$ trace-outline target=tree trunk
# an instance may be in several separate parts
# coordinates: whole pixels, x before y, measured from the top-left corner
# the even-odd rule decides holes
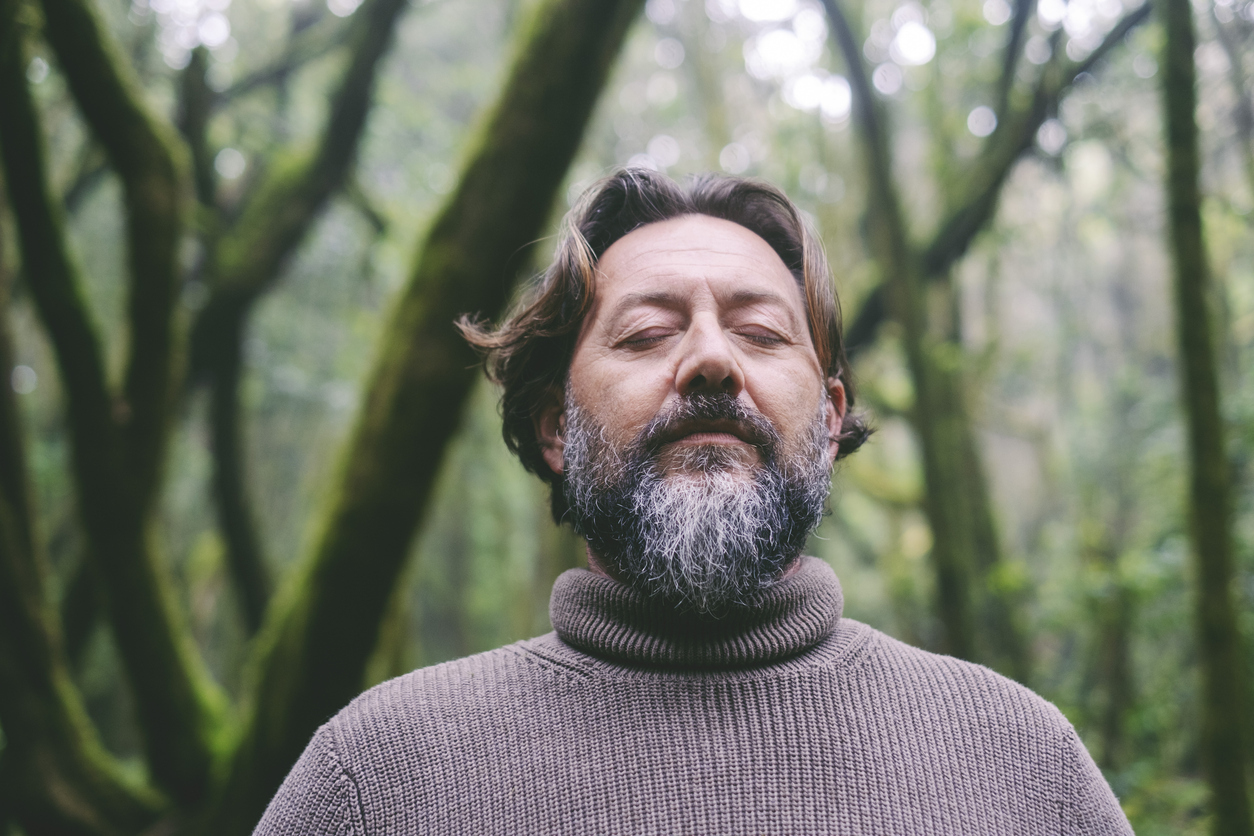
[[[4,728],[5,745],[0,757],[0,832],[7,833],[10,817],[30,835],[65,834],[100,836],[138,831],[157,818],[158,799],[128,786],[99,742],[75,691],[60,645],[55,618],[46,602],[42,552],[34,532],[34,520],[18,406],[8,381],[14,365],[7,320],[9,283],[0,239],[0,724]],[[0,7],[0,88],[26,67],[11,9]]]
[[[640,0],[549,0],[537,7],[501,98],[474,143],[458,187],[432,225],[380,343],[380,352],[314,549],[297,572],[295,584],[271,611],[259,640],[254,704],[231,768],[229,781],[209,829],[215,833],[247,833],[316,727],[357,693],[390,593],[403,566],[446,447],[477,372],[474,355],[454,328],[454,320],[465,311],[498,317],[510,298],[516,273],[535,245]]]
[[[0,142],[7,188],[17,222],[23,267],[34,304],[53,344],[67,397],[76,496],[92,555],[106,584],[112,627],[139,706],[145,751],[155,782],[180,801],[199,800],[207,786],[222,701],[201,663],[174,602],[168,576],[153,549],[149,528],[162,436],[142,439],[132,433],[139,425],[149,426],[165,412],[162,377],[170,358],[137,357],[138,345],[165,352],[154,308],[163,305],[159,253],[132,254],[132,261],[143,262],[144,282],[136,275],[132,293],[132,361],[121,405],[107,387],[100,341],[81,296],[79,274],[66,246],[62,218],[49,193],[40,123],[27,84],[16,15],[18,0],[0,0],[7,54],[0,66]],[[95,18],[74,0],[64,0],[56,25],[69,31],[68,41],[81,48],[73,59],[107,76],[100,64],[111,57],[101,43],[87,44]],[[130,120],[146,119],[127,98],[131,91],[114,78],[115,86],[92,78],[92,92],[118,100],[111,127],[131,136],[144,134]],[[127,199],[128,219],[134,211],[164,230],[166,226],[151,219],[158,209],[163,193],[160,177]],[[120,167],[124,181],[145,165],[131,161]],[[160,238],[153,246],[161,252],[168,242]],[[119,153],[135,154],[130,146]],[[155,298],[144,298],[147,287]],[[140,242],[133,234],[132,249]]]
[[[1244,663],[1235,611],[1233,581],[1232,499],[1220,406],[1209,294],[1211,282],[1204,241],[1200,207],[1198,136],[1195,114],[1194,25],[1190,0],[1158,0],[1165,36],[1162,79],[1166,133],[1168,210],[1180,363],[1181,391],[1188,432],[1189,466],[1189,518],[1195,586],[1195,601],[1202,680],[1202,757],[1211,790],[1212,832],[1218,836],[1249,836],[1254,830],[1246,785]]]

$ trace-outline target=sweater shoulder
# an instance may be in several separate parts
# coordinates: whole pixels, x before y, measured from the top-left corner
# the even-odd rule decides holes
[[[972,720],[984,719],[1004,727],[1030,728],[1037,735],[1045,735],[1053,745],[1065,745],[1066,740],[1075,733],[1070,723],[1053,704],[1023,685],[985,666],[912,646],[859,622],[850,625],[867,634],[866,649],[860,660],[861,675],[874,681],[889,694],[908,695],[915,706],[926,706]]]
[[[520,649],[520,642],[476,654],[417,669],[376,685],[357,696],[330,721],[329,725],[343,731],[364,725],[375,726],[399,721],[415,716],[413,712],[443,704],[480,704],[482,700],[498,696],[520,677],[527,677],[530,665]]]

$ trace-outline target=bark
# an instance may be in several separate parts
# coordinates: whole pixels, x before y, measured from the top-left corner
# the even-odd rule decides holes
[[[91,554],[106,581],[112,625],[139,706],[146,755],[155,781],[179,801],[199,799],[207,783],[220,698],[203,671],[175,607],[167,578],[152,549],[147,530],[152,457],[137,454],[140,444],[127,442],[135,421],[119,426],[114,416],[125,413],[106,386],[100,342],[81,295],[78,269],[68,254],[60,212],[50,197],[40,125],[25,79],[25,69],[14,24],[18,0],[0,0],[9,27],[7,52],[0,73],[0,141],[6,181],[17,224],[23,269],[37,312],[51,340],[67,398],[76,498],[88,537]],[[149,385],[161,388],[150,376],[160,364],[141,359],[132,364],[126,391],[134,393]],[[161,295],[152,275],[136,285]],[[159,340],[150,335],[133,341],[154,350]],[[103,53],[84,47],[78,59],[87,62]],[[76,32],[73,16],[78,7],[57,22]],[[161,330],[151,323],[134,325],[136,330]],[[149,404],[149,417],[164,410]],[[148,255],[135,258],[152,268]],[[128,200],[128,210],[140,200]]]
[[[1202,680],[1201,754],[1210,787],[1212,814],[1211,833],[1224,836],[1249,836],[1254,830],[1246,783],[1244,661],[1234,603],[1233,502],[1220,405],[1210,306],[1211,283],[1202,227],[1194,61],[1195,41],[1192,11],[1189,0],[1158,0],[1165,38],[1162,67],[1167,164],[1166,182],[1183,405],[1186,416],[1189,456],[1189,523],[1195,584],[1195,601]]]
[[[10,817],[32,836],[47,834],[119,834],[137,831],[155,820],[159,800],[126,784],[97,739],[74,688],[59,643],[56,622],[48,606],[44,586],[45,568],[35,529],[18,408],[11,387],[0,384],[0,721],[5,733],[5,747],[0,758],[0,828],[6,831]],[[0,75],[8,79],[15,64],[24,69],[14,21],[12,6],[0,6]],[[0,379],[7,381],[14,364],[7,324],[7,277],[3,275],[5,259],[0,245]]]
[[[1093,602],[1096,631],[1093,666],[1098,686],[1095,690],[1100,698],[1097,725],[1099,745],[1096,757],[1103,769],[1114,770],[1122,767],[1125,738],[1125,720],[1134,700],[1130,650],[1135,604],[1133,591],[1119,577],[1118,558],[1118,537],[1102,536],[1087,550],[1086,558],[1102,581],[1102,590]]]
[[[85,199],[103,179],[108,170],[107,163],[103,152],[95,142],[88,142],[82,149],[75,174],[63,192],[61,203],[66,214],[71,216],[75,215]]]
[[[250,827],[316,727],[357,692],[393,586],[403,566],[445,450],[476,375],[476,358],[454,328],[455,317],[468,311],[496,318],[509,301],[516,274],[539,236],[630,23],[641,5],[639,0],[549,0],[537,8],[500,98],[472,147],[458,185],[428,231],[383,337],[361,411],[343,459],[343,468],[315,544],[281,603],[272,608],[259,642],[253,713],[249,716],[212,832],[239,833]]]

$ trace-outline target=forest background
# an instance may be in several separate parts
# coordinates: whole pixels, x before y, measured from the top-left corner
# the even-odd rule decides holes
[[[647,0],[0,0],[0,372],[0,833],[246,832],[315,727],[361,689],[390,676],[547,631],[551,581],[583,560],[581,542],[549,520],[545,490],[503,447],[495,393],[451,325],[460,312],[496,318],[551,251],[560,216],[596,179],[626,164],[676,175],[712,170],[761,177],[786,189],[820,233],[837,277],[860,396],[879,431],[835,476],[830,512],[807,549],[834,565],[845,591],[845,613],[913,644],[983,662],[1029,685],[1062,708],[1099,762],[1139,833],[1250,833],[1243,722],[1254,710],[1240,677],[1254,659],[1254,1],[1164,0],[1153,9],[1119,0]]]

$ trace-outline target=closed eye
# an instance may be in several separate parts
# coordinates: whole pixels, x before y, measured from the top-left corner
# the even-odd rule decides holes
[[[757,330],[745,331],[738,332],[738,336],[755,344],[765,346],[776,346],[785,344],[787,340],[779,335],[769,331]]]
[[[673,331],[658,329],[649,329],[631,335],[618,343],[618,347],[637,350],[646,349],[654,346],[673,335]]]

